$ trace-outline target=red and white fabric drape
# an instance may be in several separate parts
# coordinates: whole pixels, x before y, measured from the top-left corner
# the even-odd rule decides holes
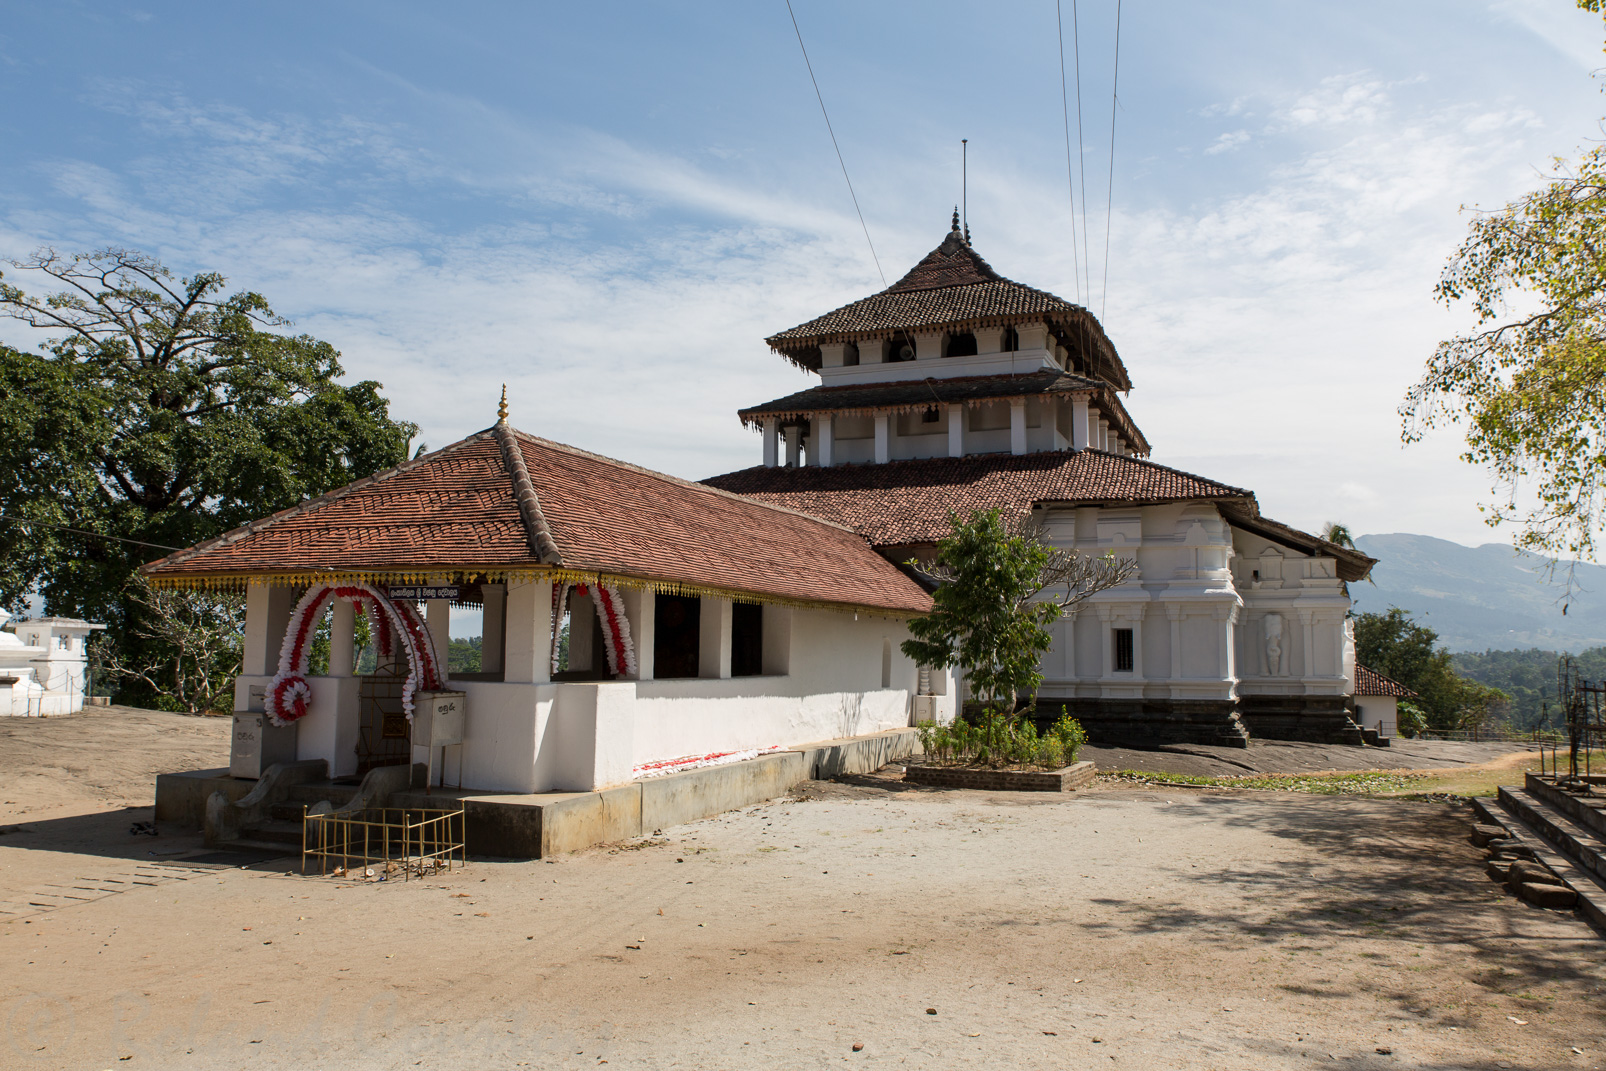
[[[307,679],[312,641],[320,620],[336,598],[346,599],[367,615],[377,639],[381,659],[391,657],[394,637],[400,640],[409,662],[409,672],[403,688],[402,705],[409,721],[413,717],[415,692],[440,689],[443,679],[434,639],[413,602],[395,602],[382,590],[367,584],[345,584],[337,585],[316,585],[308,590],[293,611],[281,651],[277,674],[267,688],[265,700],[266,713],[274,726],[288,726],[306,715],[313,691]]]
[[[618,591],[606,585],[581,583],[577,584],[561,583],[553,586],[553,639],[551,666],[554,673],[559,671],[559,624],[571,594],[591,597],[601,626],[608,667],[611,674],[618,676],[634,676],[637,672],[638,663],[628,618]]]

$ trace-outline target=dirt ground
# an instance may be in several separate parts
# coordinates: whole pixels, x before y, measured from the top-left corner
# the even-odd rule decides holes
[[[1225,1068],[1594,1068],[1605,1062],[1606,944],[1577,918],[1516,903],[1483,876],[1460,805],[1266,792],[1099,787],[1070,796],[918,790],[886,776],[805,785],[800,796],[674,828],[644,841],[541,862],[477,862],[445,879],[367,884],[299,876],[285,859],[242,868],[203,854],[193,834],[129,835],[150,795],[120,795],[119,776],[222,762],[226,726],[152,713],[145,725],[112,716],[0,725],[0,822],[24,827],[0,838],[0,1014],[0,1065],[22,1068],[624,1067]]]

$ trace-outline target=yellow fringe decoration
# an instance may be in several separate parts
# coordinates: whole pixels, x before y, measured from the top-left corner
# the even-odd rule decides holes
[[[755,593],[672,580],[642,578],[620,574],[549,567],[531,567],[508,569],[346,572],[333,570],[193,575],[158,575],[146,577],[152,588],[178,590],[243,591],[253,582],[292,587],[319,584],[419,585],[480,582],[509,584],[542,581],[581,583],[650,591],[659,594],[730,599],[735,602],[863,614],[897,620],[918,616],[917,612]]]

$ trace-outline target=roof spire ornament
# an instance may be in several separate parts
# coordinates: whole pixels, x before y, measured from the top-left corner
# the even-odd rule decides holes
[[[508,415],[507,392],[506,383],[502,385],[501,397],[498,409],[498,424],[506,424]]]
[[[953,213],[951,229],[953,233],[960,233],[960,214],[957,204]]]

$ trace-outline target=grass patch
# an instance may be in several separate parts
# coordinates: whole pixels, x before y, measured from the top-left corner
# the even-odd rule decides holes
[[[1393,771],[1369,771],[1323,774],[1252,774],[1236,776],[1201,776],[1130,770],[1099,772],[1098,779],[1104,781],[1177,786],[1251,789],[1333,795],[1419,794],[1433,790],[1427,787],[1434,779],[1431,775]]]

